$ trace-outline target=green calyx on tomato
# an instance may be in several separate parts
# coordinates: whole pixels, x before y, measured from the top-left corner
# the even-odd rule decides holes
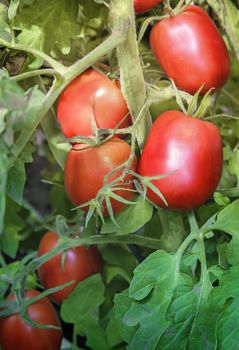
[[[103,192],[103,197],[99,200],[102,207],[103,215],[109,215],[109,202],[113,213],[117,213],[127,207],[127,202],[131,200],[134,196],[134,187],[133,182],[134,176],[127,173],[122,176],[131,153],[131,149],[128,143],[118,137],[113,137],[105,142],[95,146],[91,146],[84,144],[75,144],[70,151],[66,160],[65,169],[65,189],[72,203],[77,207],[94,200],[99,195],[99,191]],[[130,164],[130,170],[136,171],[137,165],[136,156]],[[83,210],[88,210],[89,206],[85,206]],[[108,198],[109,194],[113,198]],[[106,182],[107,175],[108,177]]]
[[[158,117],[151,129],[149,134],[140,159],[138,172],[142,176],[157,176],[168,174],[167,176],[161,179],[152,181],[165,198],[168,209],[188,210],[192,210],[210,199],[220,180],[222,171],[222,140],[218,128],[212,123],[195,118],[178,111],[167,111]],[[147,195],[150,200],[158,206],[163,207],[167,207],[158,195],[148,187]]]

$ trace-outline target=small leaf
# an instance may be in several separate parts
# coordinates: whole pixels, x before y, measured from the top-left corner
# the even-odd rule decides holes
[[[212,88],[204,95],[202,100],[197,110],[193,115],[194,117],[201,118],[205,116],[209,109],[211,105],[211,93],[214,89]]]
[[[233,236],[239,237],[239,219],[238,221],[239,213],[239,199],[233,202],[226,207],[220,212],[219,213],[215,222],[215,223],[210,226],[211,231],[212,230],[220,230],[225,232]]]
[[[105,220],[105,224],[102,226],[101,233],[109,233],[114,232],[116,233],[127,234],[135,232],[151,219],[153,211],[153,206],[150,204],[139,195],[135,200],[135,205],[130,206],[116,215],[115,217],[118,224],[117,228],[112,221],[108,219]]]

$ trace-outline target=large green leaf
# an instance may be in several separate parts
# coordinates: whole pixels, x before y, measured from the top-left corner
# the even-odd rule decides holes
[[[18,40],[22,43],[47,53],[51,55],[55,56],[59,49],[62,54],[68,54],[71,49],[71,39],[77,35],[77,26],[78,4],[78,0],[63,0],[59,1],[51,0],[36,0],[32,6],[26,6],[15,16],[15,28],[22,31],[18,38]],[[43,63],[38,61],[36,65]]]
[[[94,350],[108,350],[108,346],[104,332],[99,320],[100,316],[99,313],[99,309],[100,305],[104,302],[104,285],[101,280],[101,276],[98,274],[90,277],[81,282],[75,287],[73,291],[69,296],[63,303],[61,309],[61,316],[64,321],[69,323],[73,323],[75,326],[78,334],[82,335],[87,337],[87,343],[90,348]]]

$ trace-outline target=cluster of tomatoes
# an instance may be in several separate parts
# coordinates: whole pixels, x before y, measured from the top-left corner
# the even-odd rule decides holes
[[[214,192],[220,180],[222,168],[222,143],[218,128],[212,123],[200,120],[177,111],[167,111],[160,116],[153,125],[140,158],[138,167],[136,157],[131,164],[130,170],[137,171],[141,176],[156,177],[163,177],[152,181],[165,198],[168,209],[190,210],[206,202]],[[187,7],[177,15],[163,19],[154,26],[150,35],[150,42],[153,53],[168,77],[174,81],[178,88],[193,94],[200,90],[201,96],[212,89],[218,89],[224,85],[227,80],[230,69],[230,60],[227,48],[221,36],[214,23],[206,12],[200,8],[192,5]],[[93,136],[92,123],[93,118],[97,127],[104,129],[124,128],[129,125],[128,110],[117,81],[112,81],[103,74],[91,69],[80,76],[67,87],[59,101],[57,113],[62,130],[66,137],[71,137],[79,135],[88,136]],[[114,137],[93,147],[86,144],[74,144],[67,158],[65,169],[65,187],[69,197],[74,205],[82,205],[89,202],[95,198],[104,184],[105,177],[116,168],[128,160],[130,152],[130,146],[122,139]],[[126,201],[133,198],[133,177],[132,172],[116,185],[115,193]],[[148,189],[147,196],[157,206],[166,206],[165,202],[152,189]],[[111,198],[111,203],[114,213],[124,209],[126,204]],[[107,182],[114,182],[122,173],[122,169],[111,175]],[[139,10],[140,2],[135,1],[135,5],[139,12],[144,9]],[[108,214],[105,207],[104,214]]]
[[[215,190],[220,180],[222,168],[222,142],[218,128],[212,123],[195,118],[178,111],[170,110],[160,115],[153,125],[147,139],[138,164],[136,157],[131,161],[129,169],[133,171],[121,177],[125,168],[119,167],[127,162],[131,153],[131,148],[122,136],[107,138],[94,145],[87,143],[73,143],[65,164],[65,189],[72,203],[77,206],[88,203],[94,199],[105,184],[105,177],[111,173],[107,180],[109,185],[119,178],[111,189],[119,197],[109,198],[114,214],[127,206],[126,202],[134,197],[134,171],[142,176],[163,177],[152,181],[164,197],[169,209],[190,210],[207,201]],[[226,46],[215,25],[206,12],[196,6],[188,6],[182,12],[164,19],[157,23],[151,31],[150,40],[152,51],[168,77],[174,81],[178,88],[193,94],[201,88],[201,95],[212,89],[218,89],[224,85],[228,77],[230,69],[230,60]],[[94,69],[89,69],[72,82],[65,90],[58,101],[57,114],[58,120],[65,137],[70,138],[78,136],[94,137],[96,127],[102,129],[127,128],[131,123],[128,109],[117,80],[111,80],[105,75]],[[58,304],[62,302],[74,288],[78,282],[96,273],[101,272],[102,264],[100,255],[96,247],[68,249],[63,260],[61,253],[42,265],[38,271],[42,285],[47,289],[58,286],[73,279],[74,283],[62,290],[52,294],[51,299]],[[62,333],[60,329],[43,329],[26,326],[25,321],[18,315],[14,315],[0,321],[0,342],[3,350],[10,350],[14,348],[11,343],[13,328],[15,336],[19,341],[19,349],[60,349]],[[28,306],[28,315],[35,322],[60,326],[59,318],[52,304],[46,297]],[[60,239],[56,233],[47,232],[40,242],[38,257],[52,250]],[[146,11],[158,4],[161,0],[140,1],[135,0],[135,9],[137,13]],[[165,203],[152,189],[148,189],[147,194],[149,200],[158,206],[165,207]],[[27,291],[26,298],[35,297],[40,293],[36,291]],[[102,201],[103,215],[108,215],[108,210],[105,201]],[[15,299],[12,294],[9,299]],[[85,210],[90,208],[86,205]]]

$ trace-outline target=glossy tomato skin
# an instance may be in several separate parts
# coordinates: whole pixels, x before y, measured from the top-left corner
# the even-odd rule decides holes
[[[57,117],[64,135],[69,138],[76,136],[93,136],[92,125],[92,118],[94,115],[96,123],[99,128],[115,128],[120,121],[128,114],[128,108],[121,91],[118,80],[110,80],[108,77],[94,69],[90,69],[79,76],[66,87],[59,99],[57,109]],[[130,117],[127,117],[118,128],[123,128],[130,125]]]
[[[51,294],[51,299],[57,303],[61,303],[75,287],[79,282],[97,273],[100,273],[102,269],[102,263],[100,254],[96,246],[85,247],[81,246],[79,247],[70,249],[65,253],[64,268],[62,266],[62,253],[60,253],[39,267],[38,273],[41,281],[45,289],[52,288],[71,281],[75,281],[74,283],[60,291]],[[38,256],[41,256],[56,247],[59,237],[56,233],[49,231],[43,236],[40,242],[38,250]]]
[[[182,12],[174,17],[167,18],[157,23],[153,28],[150,35],[150,42],[152,50],[158,61],[168,77],[174,80],[176,85],[181,89],[193,94],[204,84],[201,94],[205,93],[212,88],[221,88],[226,82],[228,78],[230,70],[230,60],[227,48],[219,32],[214,23],[207,13],[199,7],[193,5],[188,7]]]
[[[169,209],[188,210],[195,208],[210,199],[220,180],[222,169],[222,143],[220,134],[218,128],[213,124],[184,114],[178,111],[167,111],[160,116],[152,126],[139,163],[139,174],[143,176],[156,176],[166,174],[169,176],[153,182],[163,195],[167,202]],[[148,189],[147,195],[150,200],[161,207],[166,207],[161,199],[152,191]]]
[[[41,350],[60,350],[62,335],[62,331],[54,329],[42,329],[29,326],[22,318],[19,314],[15,314],[6,318],[0,318],[0,345],[3,350],[24,350],[28,349]],[[52,325],[61,327],[60,321],[55,309],[49,299],[45,297],[36,302],[28,307],[27,313],[32,320],[40,324],[47,325]],[[32,299],[40,294],[38,291],[32,290],[28,290],[26,294],[27,299]],[[14,300],[15,296],[12,294],[7,298],[10,300]]]
[[[138,13],[143,13],[147,11],[148,11],[153,8],[157,5],[163,1],[161,0],[134,0],[134,4],[135,12]]]
[[[74,205],[81,205],[96,197],[98,191],[102,188],[104,181],[104,177],[113,170],[128,160],[130,153],[130,146],[124,141],[114,136],[114,138],[98,146],[89,147],[87,144],[78,144],[74,145],[66,160],[65,169],[65,188],[68,196]],[[128,200],[132,200],[134,193],[128,190],[134,188],[132,181],[134,177],[131,175],[127,174],[124,179],[116,186],[125,188],[126,190],[119,190],[113,191],[118,195]],[[111,203],[114,213],[118,212],[125,208],[128,205],[111,198]],[[109,183],[117,178],[123,173],[121,169],[110,177]],[[137,165],[137,161],[135,157],[131,165],[131,170],[136,171]],[[104,215],[107,215],[107,209],[104,210]]]

